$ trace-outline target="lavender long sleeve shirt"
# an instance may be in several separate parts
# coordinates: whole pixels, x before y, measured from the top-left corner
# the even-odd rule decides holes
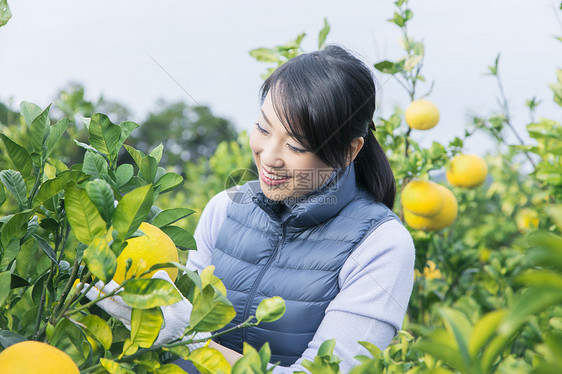
[[[350,368],[360,363],[352,357],[359,355],[371,356],[357,341],[368,341],[383,349],[388,346],[392,338],[401,327],[412,290],[415,250],[411,236],[405,227],[395,219],[382,224],[368,235],[358,246],[344,264],[339,275],[339,283],[340,291],[327,307],[324,317],[316,333],[301,357],[290,367],[276,367],[273,373],[289,373],[300,370],[308,372],[300,363],[304,358],[313,361],[322,342],[326,340],[335,338],[336,342],[334,353],[342,359],[340,366],[343,373],[347,373]],[[211,199],[203,211],[194,234],[197,245],[197,251],[191,251],[188,256],[187,269],[199,271],[212,264],[212,254],[218,233],[227,214],[231,201],[226,191],[222,191]]]

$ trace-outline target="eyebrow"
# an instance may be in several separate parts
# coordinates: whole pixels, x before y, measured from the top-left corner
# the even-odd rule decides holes
[[[273,127],[271,123],[265,114],[263,110],[264,109],[260,109],[262,115],[267,123],[268,123],[270,127]],[[288,136],[292,138],[295,138],[294,134],[292,134],[285,129],[287,131],[285,131]]]

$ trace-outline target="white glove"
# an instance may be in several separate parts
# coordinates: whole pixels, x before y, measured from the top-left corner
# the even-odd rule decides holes
[[[192,309],[192,304],[186,299],[182,297],[182,300],[174,304],[161,307],[164,321],[159,334],[153,345],[157,345],[172,341],[180,337],[188,325]],[[123,300],[120,296],[116,295],[99,301],[95,303],[113,317],[119,320],[130,330],[131,309]],[[85,295],[88,299],[92,300],[111,292],[121,286],[112,279],[105,287],[103,281],[98,281]],[[181,292],[177,289],[166,271],[158,269],[152,277],[154,279],[162,279],[171,283],[181,296]],[[199,332],[192,337],[194,340],[207,339],[211,334],[208,332]],[[205,346],[204,342],[188,344],[188,349],[192,350]],[[82,293],[88,288],[88,284],[84,284]],[[181,340],[188,340],[191,338],[187,336]]]

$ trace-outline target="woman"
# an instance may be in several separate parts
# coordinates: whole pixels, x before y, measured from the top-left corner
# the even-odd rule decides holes
[[[335,354],[342,359],[340,366],[344,373],[358,363],[353,357],[367,352],[357,341],[370,341],[383,350],[401,327],[413,286],[414,247],[412,238],[392,210],[396,191],[394,177],[385,154],[374,136],[375,86],[371,71],[358,59],[342,47],[331,45],[320,51],[300,55],[278,68],[261,86],[261,110],[250,136],[250,145],[260,178],[213,196],[202,213],[195,234],[198,250],[189,254],[187,267],[198,272],[210,265],[215,265],[215,273],[223,282],[237,315],[224,329],[237,325],[253,315],[260,301],[271,296],[281,296],[286,302],[286,313],[278,320],[251,328],[239,329],[215,339],[210,346],[222,352],[231,364],[241,356],[244,340],[257,349],[269,341],[272,363],[281,362],[273,373],[282,373],[305,369],[300,364],[303,359],[313,360],[322,341],[336,338]],[[165,323],[156,344],[177,338],[188,323],[192,305],[185,301],[163,308]],[[123,302],[117,306],[115,297],[97,303],[127,325],[130,319],[130,309]],[[96,285],[89,298],[95,298],[103,285]],[[177,364],[193,372],[188,363],[177,360]],[[165,272],[161,271],[154,276],[170,280]],[[110,290],[119,286],[112,283]]]
[[[264,82],[260,90],[261,110],[250,136],[250,145],[260,178],[233,190],[223,191],[212,198],[202,213],[195,234],[198,251],[190,253],[187,265],[192,271],[215,265],[215,274],[225,283],[228,297],[235,307],[237,315],[224,329],[242,322],[254,313],[260,301],[270,296],[282,296],[286,303],[286,313],[280,320],[252,328],[237,330],[219,338],[210,346],[220,350],[231,363],[240,357],[244,340],[258,349],[268,340],[272,353],[271,362],[281,361],[281,366],[273,372],[290,372],[304,369],[299,363],[305,358],[312,361],[323,340],[336,338],[335,354],[342,359],[341,368],[344,373],[358,363],[352,356],[368,353],[357,341],[370,341],[383,350],[402,325],[413,284],[414,246],[410,235],[392,211],[395,197],[395,181],[387,158],[374,136],[375,86],[370,69],[342,47],[331,45],[320,51],[300,55],[281,66]]]

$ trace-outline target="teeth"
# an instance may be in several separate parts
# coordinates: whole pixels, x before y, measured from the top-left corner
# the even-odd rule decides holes
[[[266,177],[270,179],[281,180],[281,179],[285,179],[287,178],[276,176],[275,176],[266,172],[265,169],[262,169],[263,172]]]

